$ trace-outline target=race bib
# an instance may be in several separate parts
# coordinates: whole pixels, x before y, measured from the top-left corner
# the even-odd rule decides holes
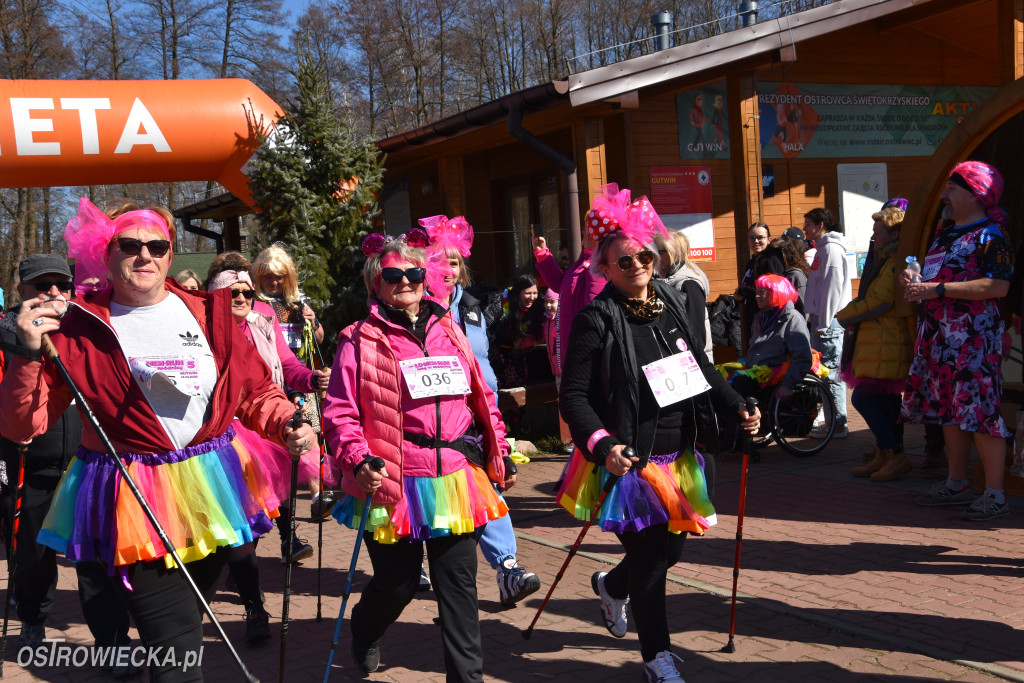
[[[442,356],[398,361],[411,398],[418,399],[443,395],[464,395],[470,392],[465,370],[457,357],[451,356]]]
[[[710,387],[693,354],[688,351],[684,351],[643,366],[642,369],[660,407],[667,407],[685,399],[707,391]]]
[[[179,358],[168,356],[156,356],[152,357],[129,357],[129,364],[132,372],[136,379],[148,388],[153,389],[154,383],[166,383],[185,396],[198,397],[203,395],[202,389],[199,379],[198,364],[196,360],[191,358]]]
[[[932,280],[938,273],[942,265],[944,255],[941,253],[928,256],[925,260],[923,269],[921,274],[922,280],[927,281]]]

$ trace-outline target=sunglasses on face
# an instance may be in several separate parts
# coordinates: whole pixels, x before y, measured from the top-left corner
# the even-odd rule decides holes
[[[48,292],[53,287],[57,287],[60,292],[67,292],[71,290],[73,285],[71,281],[39,281],[32,284],[36,291],[41,293]]]
[[[644,250],[632,255],[623,255],[617,259],[617,264],[621,271],[627,271],[631,269],[635,259],[643,267],[650,265],[654,259],[654,253]]]
[[[167,253],[170,248],[170,242],[167,240],[152,240],[145,242],[135,238],[117,238],[118,249],[124,254],[128,256],[138,256],[141,252],[142,247],[145,246],[152,258],[161,258]]]
[[[386,283],[392,285],[400,283],[404,276],[410,284],[419,284],[424,282],[426,274],[426,269],[422,267],[416,267],[403,270],[398,268],[388,267],[381,270],[380,278]]]
[[[237,298],[239,295],[243,296],[246,300],[252,300],[255,296],[255,291],[250,289],[235,289],[233,288],[230,290],[232,298]]]

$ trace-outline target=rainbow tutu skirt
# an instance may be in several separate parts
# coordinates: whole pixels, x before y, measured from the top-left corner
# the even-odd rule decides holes
[[[229,428],[225,434],[207,442],[167,453],[151,454],[118,454],[183,561],[187,563],[207,556],[221,546],[239,546],[272,529],[280,502],[247,449]],[[135,497],[108,455],[80,448],[58,486],[38,540],[74,561],[100,560],[112,567],[163,558],[169,568],[175,564]]]
[[[492,485],[483,469],[467,462],[461,469],[440,477],[402,477],[403,499],[394,505],[371,505],[366,530],[372,532],[374,541],[388,544],[407,539],[418,541],[454,534],[472,533],[476,528],[507,514],[508,508]],[[365,498],[348,495],[337,504],[332,513],[339,524],[358,530],[366,505]]]
[[[716,514],[708,496],[704,470],[704,458],[698,453],[687,451],[666,455],[652,455],[647,466],[640,470],[632,469],[617,481],[602,504],[596,522],[603,530],[618,533],[636,532],[653,525],[666,524],[672,533],[691,532],[699,535],[717,523]],[[558,504],[581,520],[589,520],[610,473],[602,466],[596,466],[584,458],[580,450],[576,449],[569,463],[557,495]]]

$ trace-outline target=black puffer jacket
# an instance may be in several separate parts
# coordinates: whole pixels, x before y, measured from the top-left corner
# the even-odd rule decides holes
[[[641,373],[636,364],[633,339],[623,308],[613,300],[609,285],[574,318],[561,385],[559,401],[560,410],[570,429],[573,439],[588,460],[602,464],[613,446],[623,444],[632,446],[643,462],[651,455],[658,419],[657,410],[649,415],[639,415]],[[743,400],[701,353],[694,353],[712,390],[686,400],[686,410],[693,418],[689,437],[699,448],[712,453],[718,450],[718,433],[716,411],[726,419],[736,422]],[[654,291],[666,304],[664,315],[672,316],[680,329],[683,340],[690,349],[701,350],[690,327],[679,292],[661,281],[653,280]],[[600,439],[589,450],[588,442],[598,430],[605,430],[611,435]]]

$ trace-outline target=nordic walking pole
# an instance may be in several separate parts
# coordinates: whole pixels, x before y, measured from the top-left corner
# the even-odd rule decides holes
[[[43,333],[41,341],[44,354],[53,362],[62,378],[71,390],[80,410],[84,412],[88,421],[98,436],[124,482],[129,488],[167,551],[195,594],[198,601],[216,629],[220,637],[229,650],[245,679],[251,683],[258,683],[259,679],[249,671],[231,642],[209,604],[196,584],[156,516],[122,460],[117,456],[117,452],[72,378],[48,335]]]
[[[289,613],[294,546],[296,526],[296,512],[299,458],[293,455],[291,466],[291,479],[289,497],[289,531],[287,544],[280,640],[279,661],[279,682],[283,683],[284,677],[289,621]],[[303,420],[303,407],[304,400],[300,398],[297,409],[293,416],[292,425],[293,429],[299,428]]]
[[[19,527],[24,481],[25,459],[28,443],[18,444],[19,460],[17,478],[16,493],[12,501],[11,550],[8,556],[8,579],[5,594],[5,602],[2,635],[0,642],[0,678],[3,678],[3,665],[5,658],[9,619],[10,604],[12,597],[13,577],[15,566],[17,546],[17,535]]]
[[[373,493],[366,497],[357,535],[355,541],[353,553],[343,594],[343,599],[340,608],[323,683],[328,683],[333,663],[334,656],[339,639],[344,614],[350,594],[359,553],[370,512]],[[366,455],[364,459],[369,467],[381,472],[385,465],[385,461],[377,455],[373,457]]]
[[[325,497],[324,476],[324,467],[326,443],[324,434],[322,401],[319,390],[313,392],[320,428],[320,441],[319,476],[318,481],[321,500]],[[322,558],[323,536],[323,518],[314,521],[318,524],[317,553],[317,599],[316,622],[322,622]],[[314,358],[314,352],[320,368],[324,367],[324,361],[311,324],[307,321],[304,336],[311,367],[315,367]]]
[[[556,577],[528,628],[522,631],[523,638],[529,640],[533,630],[560,580],[563,576],[568,565],[577,552],[582,541],[597,515],[603,502],[620,477],[610,475],[595,505],[590,518],[583,527],[563,564],[556,575]],[[630,458],[635,457],[635,452],[633,448],[627,446],[622,452],[623,456]],[[600,466],[595,465],[595,469]]]
[[[741,482],[737,528],[732,590],[729,639],[721,651],[727,653],[734,653],[736,649],[734,644],[735,624],[739,567],[741,552],[742,534],[749,463],[749,452],[752,439],[746,438],[742,464]],[[751,416],[759,405],[755,398],[749,397],[746,400],[746,410]]]

